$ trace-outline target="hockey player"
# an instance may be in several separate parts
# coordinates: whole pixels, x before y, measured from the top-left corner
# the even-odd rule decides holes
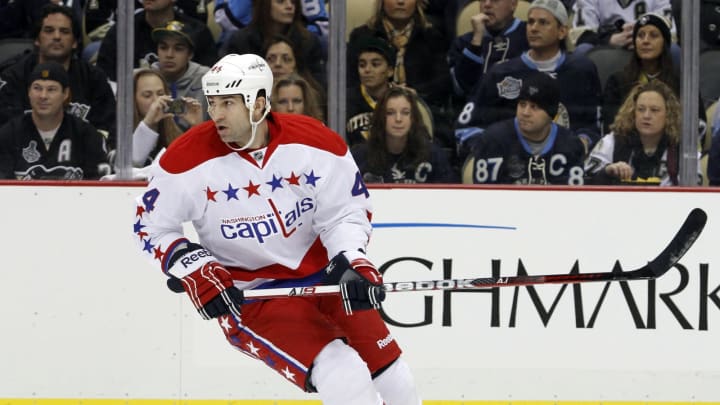
[[[493,123],[513,117],[515,113],[516,101],[524,79],[533,72],[540,71],[549,73],[558,79],[560,87],[560,107],[554,121],[570,129],[582,139],[588,149],[600,138],[598,114],[600,106],[601,87],[596,67],[587,57],[570,54],[563,50],[563,43],[567,34],[568,15],[560,0],[535,0],[530,6],[528,15],[527,32],[530,50],[518,57],[496,65],[486,74],[475,93],[471,97],[458,116],[456,138],[460,146],[470,137],[480,134],[485,128]]]
[[[583,161],[585,154],[581,140],[567,129],[552,122],[552,117],[556,115],[559,103],[559,90],[557,80],[544,73],[537,72],[524,79],[518,98],[515,118],[503,121],[490,126],[483,135],[473,139],[471,156],[473,167],[472,173],[473,183],[516,184],[559,184],[582,185],[584,181]]]
[[[154,167],[146,192],[137,199],[135,231],[145,254],[159,264],[171,283],[180,281],[200,314],[207,319],[216,318],[229,343],[248,355],[262,361],[298,387],[309,392],[317,391],[325,405],[357,404],[420,405],[408,365],[400,357],[401,351],[376,309],[384,298],[381,275],[364,254],[371,230],[369,194],[343,139],[313,118],[302,115],[271,113],[269,98],[274,80],[269,66],[260,56],[230,54],[219,60],[201,80],[212,120],[195,126],[172,143]],[[346,292],[343,296],[301,297],[260,301],[243,301],[242,289],[316,285],[320,283],[340,284]],[[188,241],[182,231],[182,223],[191,220],[199,237],[199,243]]]

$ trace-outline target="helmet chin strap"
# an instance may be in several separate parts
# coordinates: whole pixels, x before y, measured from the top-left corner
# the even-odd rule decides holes
[[[248,148],[254,142],[256,135],[257,127],[265,118],[269,112],[270,108],[269,105],[267,105],[263,114],[257,122],[252,119],[255,109],[254,105],[249,112],[249,120],[251,124],[251,137],[245,145],[239,148],[233,147],[230,143],[226,143],[229,148],[236,151],[242,151]]]

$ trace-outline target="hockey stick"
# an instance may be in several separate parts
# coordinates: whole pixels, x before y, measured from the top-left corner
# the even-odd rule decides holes
[[[695,208],[689,214],[685,221],[671,241],[657,257],[645,265],[637,269],[624,272],[603,272],[578,274],[528,275],[466,279],[453,279],[418,281],[394,282],[384,283],[387,292],[425,291],[432,290],[456,290],[546,284],[567,284],[589,282],[629,281],[634,280],[654,279],[662,276],[681,259],[699,237],[707,221],[707,215],[701,208]],[[279,288],[247,290],[243,290],[244,298],[249,299],[263,299],[282,298],[298,296],[314,296],[340,294],[340,285],[320,285],[318,286]]]

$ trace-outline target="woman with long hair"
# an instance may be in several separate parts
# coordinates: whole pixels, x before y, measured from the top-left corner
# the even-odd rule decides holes
[[[264,56],[264,52],[278,34],[286,37],[291,41],[297,56],[307,63],[307,67],[315,79],[324,86],[326,82],[325,75],[325,58],[319,38],[307,29],[304,24],[300,0],[253,0],[252,18],[248,26],[242,28],[232,34],[225,43],[220,52],[221,56],[228,54],[245,54],[250,53]]]
[[[293,72],[275,82],[271,98],[272,110],[278,112],[303,114],[324,122],[324,116],[319,94],[313,88],[303,77]]]
[[[675,93],[669,86],[658,80],[653,80],[634,87],[620,108],[611,127],[612,132],[602,138],[590,153],[585,164],[586,175],[590,176],[589,184],[657,184],[663,186],[678,185],[679,157],[679,147],[681,136],[681,108]],[[698,184],[702,183],[702,171],[698,163]]]
[[[134,75],[134,114],[133,153],[132,161],[134,167],[142,167],[151,163],[161,149],[165,148],[183,132],[174,121],[175,115],[172,111],[168,111],[172,101],[168,84],[158,71],[150,69],[137,69]],[[202,109],[200,103],[196,100],[183,100],[186,111],[178,114],[192,125],[202,122]]]
[[[451,128],[451,119],[448,110],[452,85],[446,57],[448,49],[448,43],[440,32],[429,23],[424,13],[422,0],[376,0],[375,13],[365,24],[352,30],[347,47],[347,63],[348,87],[358,86],[360,82],[358,70],[350,67],[355,67],[367,37],[376,37],[392,45],[396,51],[392,82],[396,85],[410,87],[416,90],[418,95],[429,105],[435,121],[434,138],[447,147],[455,147],[454,133]]]
[[[417,97],[413,91],[402,87],[392,87],[378,103],[374,111],[367,143],[357,144],[351,150],[365,182],[404,183],[457,183],[460,179],[452,172],[446,152],[433,143],[420,114]]]

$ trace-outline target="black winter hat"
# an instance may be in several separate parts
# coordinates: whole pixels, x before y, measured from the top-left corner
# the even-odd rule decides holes
[[[657,14],[653,13],[648,13],[641,16],[636,22],[633,29],[633,44],[635,44],[636,38],[638,34],[639,29],[647,25],[653,25],[657,27],[661,33],[663,37],[664,41],[664,46],[668,48],[671,44],[672,38],[671,40],[670,24],[667,19]]]
[[[64,67],[60,64],[56,62],[47,62],[43,63],[37,64],[31,72],[29,76],[28,85],[30,85],[37,80],[51,80],[59,82],[63,89],[69,86],[69,76]]]
[[[378,53],[384,57],[390,67],[395,67],[396,61],[397,49],[385,40],[381,38],[373,36],[368,36],[360,38],[358,45],[358,55],[363,52],[371,51]]]
[[[518,97],[518,101],[523,100],[531,101],[535,103],[547,113],[551,120],[554,119],[558,111],[560,100],[560,93],[559,86],[556,79],[545,73],[541,72],[535,72],[522,80],[522,86]]]

